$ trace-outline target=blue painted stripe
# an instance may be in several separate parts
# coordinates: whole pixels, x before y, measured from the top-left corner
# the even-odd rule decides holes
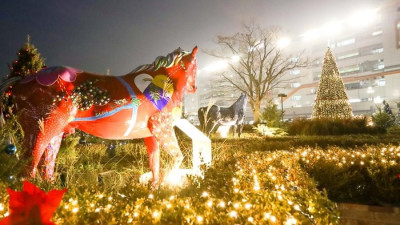
[[[89,117],[75,118],[74,121],[93,121],[104,118],[111,116],[123,110],[128,109],[136,108],[137,107],[131,104],[128,104],[114,109],[106,113],[99,115],[91,117]]]

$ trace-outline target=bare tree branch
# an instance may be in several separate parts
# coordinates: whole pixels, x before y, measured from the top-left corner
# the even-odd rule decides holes
[[[261,103],[273,89],[282,85],[296,78],[297,77],[284,77],[288,72],[292,70],[308,66],[310,63],[308,59],[304,57],[303,52],[295,57],[291,55],[286,55],[284,51],[276,46],[276,44],[281,32],[279,28],[273,27],[265,29],[254,23],[244,24],[242,31],[230,36],[217,36],[217,42],[220,48],[208,54],[227,61],[230,69],[230,74],[222,74],[223,78],[230,83],[238,90],[247,94],[250,100],[249,102],[254,114],[255,121],[258,122],[259,118]],[[232,55],[238,55],[240,58],[238,62],[229,62]]]

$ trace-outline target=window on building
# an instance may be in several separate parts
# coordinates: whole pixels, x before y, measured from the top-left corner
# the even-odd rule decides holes
[[[291,71],[290,74],[295,75],[296,75],[300,74],[300,70],[299,69],[295,69]]]
[[[299,95],[294,95],[296,96],[292,96],[292,100],[294,101],[298,101],[301,100],[301,96]]]
[[[384,63],[383,59],[377,59],[379,60],[366,61],[360,64],[360,72],[362,72],[375,71],[384,69]]]
[[[399,20],[396,24],[396,34],[397,48],[400,48],[400,22]]]
[[[301,84],[298,82],[294,83],[292,83],[291,86],[292,88],[296,88],[300,86]]]
[[[370,34],[373,36],[378,36],[382,34],[384,32],[381,30],[378,30],[374,31]]]
[[[339,56],[338,57],[337,59],[340,60],[351,58],[359,56],[359,52],[357,51],[353,52],[349,52]]]
[[[379,78],[381,79],[377,79],[376,82],[378,86],[385,86],[386,84],[385,79],[383,78]]]
[[[351,38],[347,39],[337,42],[337,46],[340,47],[349,45],[355,43],[356,38],[355,40],[355,38]]]
[[[357,83],[351,83],[345,84],[345,88],[348,90],[360,89],[361,87],[360,82],[355,82]]]
[[[360,72],[360,66],[357,64],[348,66],[340,68],[339,69],[339,73],[343,76],[351,74]]]
[[[319,71],[315,72],[313,72],[313,80],[315,81],[319,80],[321,76],[321,72]]]
[[[375,61],[375,65],[374,63],[373,68],[375,70],[380,70],[384,69],[384,63],[382,58],[381,60],[379,60]]]
[[[372,49],[371,52],[370,50],[371,54],[373,54],[382,53],[383,51],[383,47],[379,48]]]
[[[359,49],[360,56],[365,56],[375,54],[382,53],[384,51],[382,43],[378,43],[380,44],[376,44],[363,47]]]

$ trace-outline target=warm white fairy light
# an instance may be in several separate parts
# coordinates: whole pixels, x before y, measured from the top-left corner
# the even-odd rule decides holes
[[[245,204],[245,209],[250,210],[252,206],[252,204],[248,203]]]
[[[234,203],[233,205],[235,209],[239,208],[240,204],[239,206],[239,203]]]
[[[197,216],[196,219],[198,223],[202,223],[203,221],[203,217],[201,216]]]
[[[212,207],[213,203],[210,199],[207,203],[208,208],[209,207]]]
[[[225,206],[225,202],[224,201],[220,201],[218,205],[220,206],[218,207],[224,208]]]
[[[233,212],[232,210],[229,214],[230,217],[236,218],[237,216],[237,212],[233,210]]]
[[[202,194],[202,197],[208,197],[209,195],[205,190]]]
[[[153,194],[149,194],[148,197],[149,199],[153,199],[154,197],[154,195]]]
[[[154,219],[155,218],[156,219],[160,217],[160,212],[156,211],[154,211],[152,215]]]
[[[4,209],[3,203],[2,205],[0,202],[0,211],[3,211]]]
[[[248,221],[252,223],[253,221],[254,223],[254,218],[250,216],[249,218],[248,216]]]
[[[294,218],[293,217],[289,218],[286,222],[285,225],[292,225],[297,224],[297,220]]]
[[[74,207],[72,210],[72,213],[76,213],[80,210],[79,209],[78,207]]]

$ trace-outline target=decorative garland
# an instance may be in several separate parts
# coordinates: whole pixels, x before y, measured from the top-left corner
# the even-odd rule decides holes
[[[110,97],[109,92],[105,90],[98,87],[97,88],[94,84],[99,81],[97,80],[93,80],[95,81],[86,81],[74,89],[71,94],[72,103],[80,110],[82,111],[90,109],[93,105],[103,106],[110,102]],[[60,101],[60,98],[57,99]]]

